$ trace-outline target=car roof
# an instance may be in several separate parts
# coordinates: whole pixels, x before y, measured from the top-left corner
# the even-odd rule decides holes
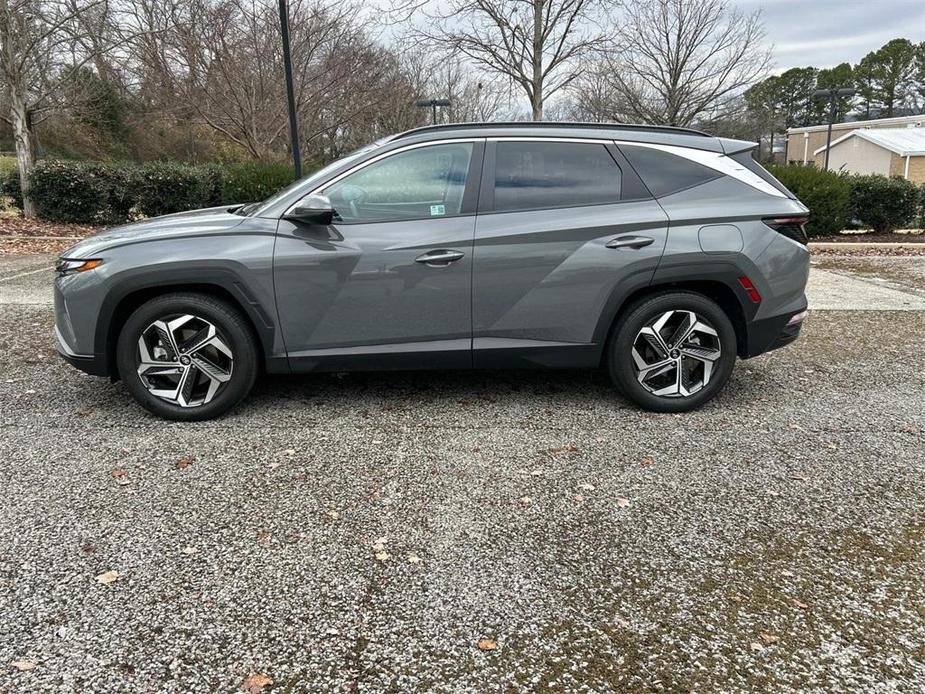
[[[609,123],[552,122],[545,121],[527,122],[473,122],[433,125],[416,128],[394,135],[388,142],[407,141],[424,141],[454,137],[563,137],[614,140],[680,146],[720,152],[724,149],[720,139],[699,130],[678,127]]]

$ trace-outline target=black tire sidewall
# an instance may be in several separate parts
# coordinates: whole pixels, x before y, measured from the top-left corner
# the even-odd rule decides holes
[[[244,319],[238,311],[224,301],[210,296],[195,294],[172,294],[153,299],[139,307],[127,320],[119,335],[116,358],[118,371],[123,382],[135,400],[148,411],[163,418],[181,421],[196,421],[217,417],[232,408],[250,392],[257,374],[257,353],[253,338]],[[228,343],[234,357],[232,377],[211,402],[200,406],[186,408],[168,403],[150,394],[137,374],[137,343],[142,331],[155,321],[170,314],[190,313],[211,321]]]
[[[718,304],[705,296],[691,292],[677,291],[664,293],[644,299],[629,309],[625,316],[615,327],[608,352],[608,367],[612,380],[626,397],[645,409],[658,412],[682,412],[697,408],[717,395],[725,385],[733,370],[736,359],[736,337],[734,328],[728,316]],[[690,310],[706,318],[718,334],[722,351],[722,355],[715,365],[710,381],[704,388],[691,396],[679,398],[670,398],[655,396],[638,383],[632,358],[632,345],[640,329],[657,315],[670,310]]]

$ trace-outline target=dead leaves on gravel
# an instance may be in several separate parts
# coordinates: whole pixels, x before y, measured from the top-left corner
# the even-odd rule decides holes
[[[113,583],[119,579],[121,575],[118,571],[113,570],[109,570],[96,576],[96,581],[101,584],[106,585]]]
[[[21,672],[30,671],[36,668],[36,663],[32,661],[26,660],[16,660],[9,663],[13,668]]]
[[[477,648],[481,651],[494,651],[497,647],[497,641],[493,639],[489,638],[480,638],[477,643]]]
[[[268,676],[262,673],[252,673],[242,682],[242,688],[249,694],[262,694],[265,688],[273,683],[273,680]]]
[[[194,459],[188,456],[184,456],[175,461],[175,468],[178,470],[183,470],[190,466],[194,464]]]

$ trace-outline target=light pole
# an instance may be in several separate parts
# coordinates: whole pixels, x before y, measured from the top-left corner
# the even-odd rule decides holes
[[[812,95],[814,99],[827,98],[829,102],[829,109],[827,133],[826,145],[824,161],[824,170],[828,171],[832,130],[832,126],[836,116],[836,104],[838,98],[852,96],[856,93],[854,89],[849,88],[816,89]]]
[[[451,106],[451,101],[448,99],[439,99],[433,98],[415,101],[415,106],[423,108],[432,108],[432,123],[436,125],[437,117],[437,107],[447,107]]]
[[[289,28],[287,0],[279,0],[279,9],[281,25],[283,55],[287,97],[291,144],[295,178],[297,180],[301,178],[302,174],[296,105],[294,95],[289,34]]]

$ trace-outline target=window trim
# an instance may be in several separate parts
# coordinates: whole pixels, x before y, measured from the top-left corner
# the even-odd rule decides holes
[[[466,137],[441,140],[435,140],[411,144],[385,152],[359,163],[316,187],[297,200],[284,213],[283,217],[296,208],[301,200],[309,195],[322,194],[325,189],[354,173],[358,172],[366,167],[383,159],[415,149],[440,145],[468,143],[473,144],[461,206],[461,213],[428,217],[419,216],[379,220],[336,221],[336,225],[351,226],[357,225],[459,218],[476,214],[478,195],[478,181],[480,177],[485,147],[485,138]]]
[[[547,136],[498,136],[485,138],[486,143],[480,190],[478,201],[478,214],[511,214],[515,213],[617,205],[627,203],[645,202],[654,199],[633,168],[619,150],[612,138],[583,138]],[[620,199],[606,202],[586,203],[500,210],[495,209],[494,189],[497,142],[525,142],[591,144],[602,146],[611,157],[620,172],[622,177]],[[634,191],[638,196],[624,198],[623,194],[626,189]]]

